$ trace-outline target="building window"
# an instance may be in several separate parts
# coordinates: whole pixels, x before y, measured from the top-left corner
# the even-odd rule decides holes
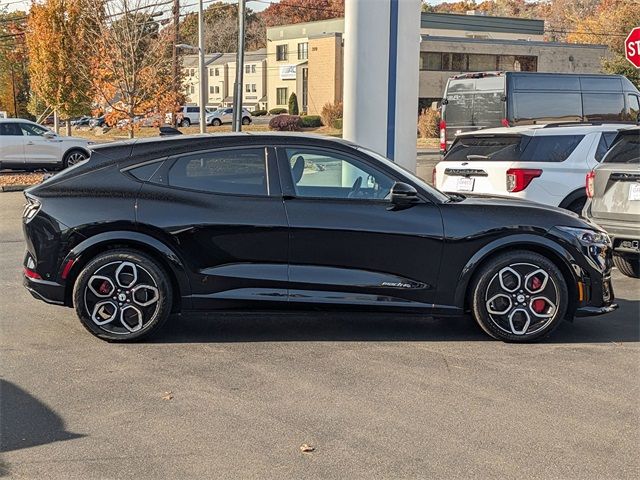
[[[196,86],[192,85],[188,88],[190,88],[190,94],[194,94],[195,92],[195,87]]]
[[[214,88],[215,87],[211,86],[209,88],[209,93],[212,94],[214,93]]]
[[[251,84],[251,92],[255,93],[256,92],[257,92],[256,84]]]
[[[195,76],[195,70],[196,69],[192,68],[190,70],[190,75],[191,77]]]
[[[479,72],[480,71],[492,71],[496,70],[507,71],[537,71],[537,56],[531,56],[500,55],[484,54],[476,54],[441,52],[421,52],[420,57],[420,70],[427,71]]]
[[[214,89],[214,93],[219,94],[220,92],[220,88],[219,86],[215,86]]]
[[[250,84],[246,84],[245,87],[245,92],[249,93],[251,91],[250,88]]]
[[[219,76],[219,68],[215,68],[215,76]]]
[[[253,64],[251,66],[251,73],[256,73],[256,66],[257,65]]]
[[[251,73],[251,66],[249,65],[245,65],[245,73],[247,73],[247,74]]]
[[[284,87],[286,88],[278,88],[276,89],[277,105],[286,105],[287,103],[287,94],[288,88]]]
[[[308,59],[308,43],[306,42],[304,43],[298,43],[297,50],[298,48],[298,60],[304,60]]]
[[[287,43],[282,45],[277,45],[276,48],[276,60],[279,61],[286,61],[288,57],[288,47]]]

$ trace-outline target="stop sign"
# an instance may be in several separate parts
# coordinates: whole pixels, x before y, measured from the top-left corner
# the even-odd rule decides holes
[[[640,68],[640,27],[635,27],[630,33],[627,37],[625,41],[625,51],[626,57],[636,68]]]

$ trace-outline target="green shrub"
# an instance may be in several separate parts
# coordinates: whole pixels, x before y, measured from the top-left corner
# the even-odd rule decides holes
[[[439,115],[437,110],[429,109],[423,109],[420,114],[418,118],[417,126],[419,134],[421,138],[434,138],[439,136]]]
[[[301,117],[296,115],[290,115],[282,114],[276,116],[271,119],[269,123],[269,127],[271,130],[284,131],[300,131],[302,124]]]
[[[288,103],[288,113],[291,115],[299,115],[299,110],[297,98],[295,92],[292,92],[289,98]]]
[[[323,124],[320,116],[316,115],[307,115],[301,117],[301,124],[303,128],[310,128],[321,127]]]
[[[343,120],[342,118],[338,118],[334,120],[332,124],[332,127],[336,129],[342,130],[343,126]]]
[[[267,110],[256,110],[252,112],[251,111],[252,116],[263,116],[267,114],[268,113]]]
[[[343,106],[342,102],[338,102],[334,104],[328,103],[323,106],[321,114],[322,121],[324,125],[331,126],[337,129],[334,125],[337,119],[343,119]],[[340,126],[342,123],[340,121]],[[342,128],[341,125],[339,128]]]
[[[274,108],[269,110],[269,114],[274,115],[278,115],[286,113],[288,113],[288,110],[284,108]]]

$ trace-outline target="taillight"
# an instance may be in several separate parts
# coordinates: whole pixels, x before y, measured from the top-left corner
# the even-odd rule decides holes
[[[593,198],[595,190],[595,171],[591,170],[593,171],[588,172],[586,176],[586,194],[588,198]]]
[[[516,168],[507,170],[506,179],[507,192],[520,192],[527,188],[533,179],[539,177],[542,173],[542,169],[522,169]]]
[[[40,280],[41,278],[41,276],[36,272],[26,267],[24,267],[24,275],[29,278],[34,279]]]
[[[505,118],[504,117],[501,121],[501,125],[505,127],[510,127],[509,121]]]
[[[441,120],[439,125],[440,131],[440,149],[442,152],[446,151],[446,122],[443,120]]]

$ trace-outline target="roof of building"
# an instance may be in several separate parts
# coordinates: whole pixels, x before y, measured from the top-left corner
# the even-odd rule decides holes
[[[428,29],[433,29],[481,31],[500,33],[511,33],[527,35],[544,35],[544,20],[493,16],[445,13],[433,13],[425,12],[421,14],[421,28]]]
[[[558,47],[583,48],[592,48],[606,50],[607,46],[599,44],[585,44],[569,43],[555,42],[537,41],[521,40],[499,39],[489,39],[457,37],[426,35],[422,35],[422,42],[435,41],[455,42],[468,44],[469,42],[499,45],[520,46]]]

